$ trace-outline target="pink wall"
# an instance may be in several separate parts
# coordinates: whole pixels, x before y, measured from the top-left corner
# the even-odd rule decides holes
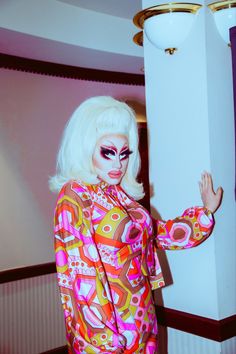
[[[33,264],[42,263],[54,260],[52,237],[53,210],[56,196],[49,192],[47,182],[50,175],[54,174],[56,155],[64,125],[75,108],[86,98],[98,95],[108,95],[134,102],[141,106],[145,106],[145,94],[143,86],[121,85],[53,77],[2,69],[0,69],[0,162],[1,174],[0,179],[1,207],[0,219],[2,230],[1,235],[4,251],[0,258],[0,269],[4,269]]]

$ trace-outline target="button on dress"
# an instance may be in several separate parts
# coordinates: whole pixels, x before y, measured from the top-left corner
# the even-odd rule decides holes
[[[54,229],[55,235],[55,250],[58,281],[64,313],[66,328],[66,334],[69,353],[124,353],[128,354],[139,353],[152,354],[157,353],[157,324],[152,294],[152,290],[164,286],[164,281],[157,254],[157,249],[171,250],[195,247],[209,236],[213,226],[213,218],[210,212],[204,207],[196,207],[187,209],[181,217],[166,222],[162,221],[153,221],[148,211],[125,193],[119,185],[111,186],[104,182],[94,185],[86,184],[79,181],[70,181],[63,186],[59,194],[55,211]]]

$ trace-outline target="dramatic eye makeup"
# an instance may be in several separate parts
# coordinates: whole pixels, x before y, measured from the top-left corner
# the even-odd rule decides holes
[[[126,148],[125,150],[120,153],[120,160],[124,160],[128,158],[131,153],[132,155],[132,151],[128,149],[130,148]]]
[[[111,159],[115,157],[116,153],[117,152],[109,147],[101,146],[100,149],[101,156],[106,159]]]
[[[112,147],[101,146],[100,149],[100,153],[102,157],[108,160],[113,159],[114,159],[117,153],[117,149]],[[128,158],[131,153],[132,155],[132,151],[129,150],[129,148],[124,148],[124,149],[120,154],[120,160],[124,160]]]

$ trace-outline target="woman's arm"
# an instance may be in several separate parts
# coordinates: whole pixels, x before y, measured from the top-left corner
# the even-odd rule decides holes
[[[96,246],[93,240],[90,220],[89,205],[90,201],[86,192],[77,194],[68,183],[59,196],[55,214],[55,249],[59,288],[64,311],[68,344],[73,353],[93,353],[97,352],[106,353],[114,352],[119,354],[125,346],[125,339],[118,332],[114,310],[106,277]]]
[[[171,250],[191,248],[196,246],[203,242],[210,234],[212,230],[214,224],[213,217],[210,211],[209,211],[203,207],[196,207],[185,210],[182,216],[178,217],[173,220],[163,221],[157,221],[157,236],[156,240],[158,249],[166,249]]]
[[[204,206],[202,207],[196,207],[185,210],[181,217],[178,217],[173,220],[165,221],[157,221],[157,237],[156,239],[158,248],[171,250],[191,248],[196,246],[203,242],[210,234],[213,228],[214,223],[213,214],[219,207],[222,197],[222,187],[218,188],[216,193],[214,192],[212,178],[209,173],[203,172],[201,180],[199,184],[201,196]]]

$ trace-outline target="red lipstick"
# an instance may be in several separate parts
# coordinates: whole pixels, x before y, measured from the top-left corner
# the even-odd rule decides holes
[[[122,173],[121,171],[112,171],[108,173],[108,176],[113,179],[117,179],[121,177]]]

